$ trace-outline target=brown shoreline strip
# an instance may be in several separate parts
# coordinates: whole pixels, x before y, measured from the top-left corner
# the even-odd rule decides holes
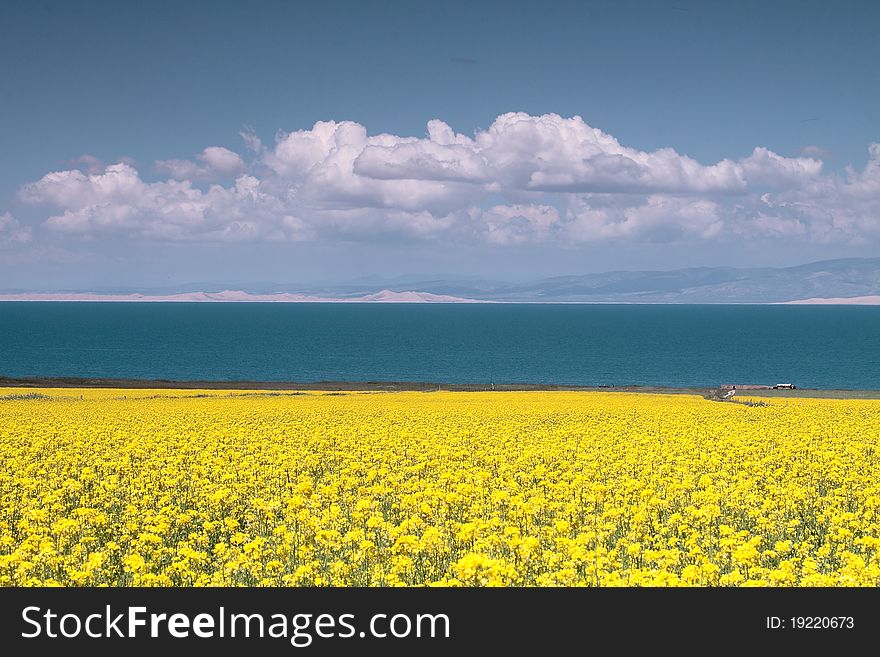
[[[257,390],[274,391],[370,391],[385,392],[408,391],[422,392],[441,391],[477,392],[496,391],[583,391],[705,395],[714,389],[708,388],[686,388],[630,385],[622,386],[589,386],[516,383],[512,384],[448,383],[377,381],[331,381],[309,382],[275,381],[244,381],[141,379],[82,377],[10,377],[0,376],[0,388],[94,388],[149,389]],[[880,399],[880,390],[843,390],[799,388],[795,390],[771,390],[749,386],[738,386],[744,396],[777,397],[791,398],[800,397],[850,399]]]
[[[288,381],[233,381],[201,380],[189,381],[158,379],[99,378],[85,377],[0,377],[0,387],[45,388],[112,388],[135,389],[206,389],[229,390],[329,390],[362,391],[434,391],[438,390],[459,391],[586,391],[594,390],[609,391],[653,391],[699,393],[706,392],[701,388],[669,388],[634,386],[586,386],[543,384],[453,384],[422,382],[370,381],[365,382],[349,381],[294,382]]]

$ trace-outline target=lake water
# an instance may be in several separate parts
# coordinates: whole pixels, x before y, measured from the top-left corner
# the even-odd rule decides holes
[[[880,389],[880,307],[833,306],[540,305],[526,304],[469,305],[365,304],[48,303],[0,302],[0,376],[65,376],[194,380],[339,381],[414,381],[448,383],[541,383],[589,385],[712,386],[724,383],[795,383],[798,387]]]

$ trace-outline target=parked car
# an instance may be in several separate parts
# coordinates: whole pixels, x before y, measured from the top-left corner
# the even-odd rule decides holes
[[[779,383],[772,386],[772,389],[796,389],[796,385],[789,383]]]

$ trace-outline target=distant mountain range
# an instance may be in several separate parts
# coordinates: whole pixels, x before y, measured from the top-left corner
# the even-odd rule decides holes
[[[407,285],[408,289],[446,295],[503,301],[670,303],[777,303],[803,300],[864,298],[863,303],[880,294],[880,258],[832,260],[782,268],[749,268],[715,267],[688,268],[669,271],[623,271],[548,278],[525,284],[511,285],[467,285],[432,281],[423,285]]]
[[[837,303],[880,303],[880,258],[855,258],[824,261],[791,267],[771,268],[700,267],[663,271],[624,271],[545,278],[526,283],[514,284],[482,280],[443,280],[407,281],[398,285],[386,285],[392,291],[428,292],[433,294],[485,301],[518,302],[654,303],[786,303],[790,302]],[[359,286],[338,286],[321,289],[322,293],[337,296],[364,294],[366,290]]]
[[[700,267],[665,271],[624,271],[546,278],[527,283],[516,284],[485,280],[408,280],[394,284],[379,285],[364,281],[357,283],[294,290],[265,289],[246,291],[152,293],[34,293],[0,294],[0,300],[186,301],[373,302],[546,302],[603,303],[815,303],[880,304],[880,257],[823,261],[791,267],[771,268]]]
[[[87,293],[81,292],[49,293],[24,293],[0,294],[0,301],[48,301],[105,302],[268,302],[295,303],[299,302],[342,303],[479,303],[479,301],[429,293],[412,291],[400,292],[384,289],[375,293],[351,297],[331,297],[310,295],[295,293],[279,293],[257,294],[242,291],[226,290],[219,292],[193,292],[166,294],[120,293]]]

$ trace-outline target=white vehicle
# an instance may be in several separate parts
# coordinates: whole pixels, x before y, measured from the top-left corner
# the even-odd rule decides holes
[[[789,383],[779,383],[772,386],[772,389],[796,389],[796,385]]]

